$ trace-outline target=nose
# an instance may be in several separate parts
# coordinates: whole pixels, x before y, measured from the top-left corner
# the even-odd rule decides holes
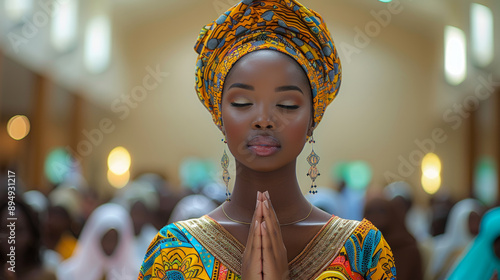
[[[274,129],[276,126],[272,116],[273,114],[271,109],[260,108],[262,109],[258,111],[256,117],[255,115],[255,119],[252,123],[252,127],[255,129]]]

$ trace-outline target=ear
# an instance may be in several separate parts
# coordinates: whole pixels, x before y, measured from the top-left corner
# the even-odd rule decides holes
[[[312,118],[307,132],[307,136],[310,137],[313,135],[313,130],[314,132],[315,126],[313,125],[313,121]]]

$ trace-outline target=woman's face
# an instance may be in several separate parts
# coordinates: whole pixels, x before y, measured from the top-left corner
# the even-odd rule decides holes
[[[253,170],[265,172],[278,169],[295,160],[303,148],[307,138],[312,132],[312,100],[310,87],[307,77],[297,62],[292,58],[276,51],[268,50],[262,50],[246,54],[235,64],[229,73],[225,81],[222,102],[222,110],[223,132],[226,137],[230,151],[240,163]]]

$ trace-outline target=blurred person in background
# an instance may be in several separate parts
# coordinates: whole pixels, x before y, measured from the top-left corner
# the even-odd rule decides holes
[[[158,231],[159,230],[152,225],[153,219],[153,214],[157,211],[159,202],[156,191],[153,185],[145,181],[137,180],[133,180],[117,192],[113,201],[121,205],[129,211],[131,217],[134,230],[134,248],[135,252],[134,256],[137,261],[137,267],[139,267],[150,243]]]
[[[176,222],[193,218],[198,218],[212,211],[219,205],[218,201],[222,198],[222,202],[225,199],[224,190],[218,187],[212,176],[215,172],[215,167],[208,161],[191,157],[183,160],[179,170],[182,185],[188,194],[179,200],[172,212],[168,223]],[[205,191],[208,186],[209,192]]]
[[[323,187],[318,187],[318,193],[321,193],[321,195],[310,194],[306,194],[306,198],[310,203],[316,207],[330,214],[339,216],[339,213],[342,211],[338,208],[340,203],[339,200],[340,199],[338,193],[334,190],[329,188]]]
[[[168,223],[169,219],[174,208],[182,196],[176,192],[176,187],[169,182],[163,177],[157,173],[151,172],[145,172],[137,176],[134,181],[140,183],[145,183],[153,187],[155,191],[158,202],[157,207],[153,207],[153,212],[150,221],[155,228],[160,229]],[[141,257],[141,261],[144,256],[143,254]]]
[[[439,191],[430,198],[431,219],[429,231],[432,237],[433,236],[435,240],[439,240],[440,236],[445,232],[446,226],[450,212],[455,203],[451,196],[443,191]]]
[[[173,210],[171,215],[169,219],[169,223],[177,222],[183,220],[194,218],[198,218],[210,212],[215,209],[218,205],[208,197],[202,194],[192,194],[183,198],[178,202]]]
[[[45,268],[42,261],[43,249],[42,250],[40,226],[37,214],[23,201],[19,199],[14,199],[15,206],[14,215],[10,214],[8,199],[3,199],[0,203],[0,217],[1,221],[0,236],[0,260],[1,264],[0,279],[13,280],[51,280],[56,279],[55,273],[49,269]],[[14,228],[7,227],[11,222],[7,218],[17,218],[14,222]],[[11,246],[14,248],[14,263],[8,263],[12,260],[8,254],[12,254]],[[16,239],[9,239],[9,236],[14,236]]]
[[[370,165],[363,161],[356,161],[342,162],[333,167],[338,181],[339,191],[338,189],[337,211],[339,211],[335,214],[342,218],[362,221],[363,217],[363,212],[365,201],[366,191],[372,179],[372,171]]]
[[[242,0],[212,23],[202,29],[195,48],[200,55],[196,67],[196,84],[199,98],[211,113],[214,121],[226,138],[229,149],[236,160],[236,175],[233,194],[226,189],[227,199],[220,207],[200,218],[172,223],[161,229],[148,250],[138,279],[316,279],[384,279],[395,279],[396,271],[391,250],[381,233],[368,221],[347,220],[329,214],[315,207],[306,200],[297,181],[296,160],[308,139],[313,143],[312,134],[322,117],[326,107],[334,99],[340,85],[340,62],[326,26],[319,15],[293,0],[257,1]],[[308,159],[311,166],[309,174],[312,179],[311,192],[315,191],[314,181],[319,173],[315,167],[319,157],[312,151]],[[225,152],[221,161],[226,188],[229,182],[229,158]]]
[[[422,267],[422,271],[426,271],[430,261],[433,248],[433,240],[430,231],[430,218],[431,214],[428,208],[421,207],[414,202],[414,197],[411,185],[404,181],[397,181],[389,184],[383,189],[384,196],[395,204],[397,209],[400,209],[405,217],[404,221],[406,228],[411,235],[416,239],[421,257]]]
[[[111,280],[118,279],[122,280],[135,279],[138,272],[138,268],[134,257],[133,228],[132,221],[128,212],[120,205],[112,203],[107,203],[96,208],[89,218],[85,225],[79,238],[77,247],[72,257],[62,263],[59,267],[57,273],[58,278],[62,280]]]
[[[423,279],[424,274],[423,270],[421,254],[416,240],[407,229],[405,223],[406,212],[403,206],[398,199],[390,199],[383,193],[373,192],[367,196],[364,212],[364,216],[374,224],[382,233],[384,237],[391,246],[397,266],[397,279],[402,280],[416,280]]]
[[[47,212],[47,217],[43,225],[43,244],[48,249],[46,256],[47,262],[53,265],[71,257],[77,244],[77,235],[74,231],[74,228],[80,228],[80,225],[76,226],[81,215],[81,198],[79,192],[75,189],[66,185],[60,185],[53,190],[48,196],[49,202],[49,206]]]
[[[429,230],[430,218],[430,213],[421,207],[415,204],[411,185],[404,181],[398,181],[391,183],[384,188],[384,196],[390,200],[393,200],[404,213],[405,218],[404,220],[407,230],[419,241],[424,241],[431,237]]]
[[[177,203],[181,200],[181,196],[174,192],[168,190],[168,188],[156,189],[158,195],[159,205],[158,210],[153,213],[152,222],[154,227],[160,229],[167,224]]]
[[[453,280],[460,280],[464,279],[473,280],[494,280],[499,279],[500,273],[500,207],[496,207],[485,213],[481,221],[478,235],[464,251],[462,255],[458,258],[446,279]]]
[[[482,204],[478,201],[471,198],[467,198],[456,203],[451,210],[448,219],[444,233],[435,239],[430,263],[427,273],[430,279],[440,280],[445,278],[451,267],[469,244],[478,233],[479,223],[479,218],[483,210]]]
[[[39,217],[40,220],[42,221],[46,219],[49,202],[47,197],[41,192],[37,190],[31,190],[24,193],[23,193],[22,197],[24,202],[28,205],[36,212]]]

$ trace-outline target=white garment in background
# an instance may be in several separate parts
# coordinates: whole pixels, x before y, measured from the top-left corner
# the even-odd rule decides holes
[[[136,263],[137,267],[140,267],[142,264],[146,253],[149,246],[151,242],[158,232],[158,228],[157,230],[153,225],[149,224],[145,224],[142,228],[140,234],[135,238],[134,243],[134,247]]]
[[[171,223],[189,219],[194,218],[198,218],[214,210],[217,206],[212,200],[203,195],[199,194],[193,194],[183,198],[178,202],[173,210],[171,215],[169,219],[169,224]]]
[[[129,214],[122,206],[112,203],[102,205],[94,210],[85,224],[79,239],[77,247],[73,256],[61,264],[57,271],[58,280],[100,280],[104,276],[109,280],[121,280],[136,279],[140,268],[135,261],[134,254],[133,239],[134,241],[132,221]],[[118,242],[116,247],[111,256],[107,256],[102,250],[101,239],[106,232],[111,229],[115,229],[118,233]]]
[[[469,198],[456,203],[451,210],[446,225],[445,232],[442,234],[434,237],[434,248],[430,263],[430,274],[433,278],[449,261],[449,258],[458,251],[462,251],[472,241],[474,237],[470,232],[469,227],[469,216],[471,212],[479,213],[481,205],[477,200]]]

